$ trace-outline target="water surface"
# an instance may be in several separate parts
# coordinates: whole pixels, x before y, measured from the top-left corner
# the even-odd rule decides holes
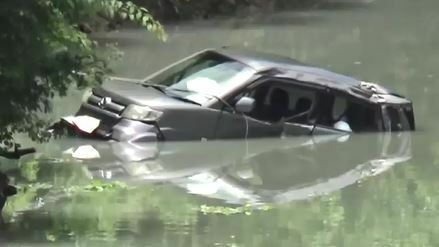
[[[348,141],[335,137],[326,137],[194,143],[173,143],[133,146],[77,142],[73,140],[63,140],[38,147],[42,155],[37,161],[27,157],[18,165],[5,163],[1,165],[22,189],[22,193],[9,201],[0,230],[0,241],[15,246],[47,245],[86,246],[104,245],[109,246],[438,246],[439,185],[437,175],[439,171],[438,110],[437,84],[439,57],[436,52],[439,41],[438,1],[381,0],[362,2],[352,0],[329,4],[313,10],[289,11],[253,17],[191,22],[168,26],[169,41],[162,43],[141,30],[128,30],[97,35],[100,41],[116,42],[125,54],[122,60],[114,63],[115,75],[140,78],[178,59],[204,48],[232,45],[284,55],[365,80],[379,82],[413,99],[418,131],[410,134],[385,134],[351,136]],[[100,159],[83,162],[68,159],[70,155],[61,153],[74,146],[73,150],[82,145],[91,145],[99,153]],[[54,117],[76,111],[79,95],[74,95],[55,106]]]

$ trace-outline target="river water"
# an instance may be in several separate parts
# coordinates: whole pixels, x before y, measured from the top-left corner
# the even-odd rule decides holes
[[[23,158],[18,164],[2,162],[0,168],[8,173],[20,190],[19,194],[9,200],[0,223],[0,242],[2,246],[296,246],[439,246],[439,183],[437,177],[439,171],[438,108],[438,74],[439,56],[435,53],[439,47],[439,2],[432,0],[402,0],[348,1],[327,3],[313,10],[292,11],[242,18],[190,22],[167,26],[168,41],[163,43],[141,30],[127,30],[97,35],[100,41],[117,42],[124,54],[123,58],[113,64],[116,75],[140,78],[178,59],[204,48],[230,45],[290,56],[299,60],[390,87],[413,100],[418,131],[410,133],[355,135],[346,140],[335,137],[296,138],[198,143],[171,143],[138,145],[80,142],[76,140],[59,140],[38,147],[39,155]],[[82,145],[83,150],[93,146],[97,159],[82,163],[68,159],[64,150]],[[77,92],[69,97],[58,101],[53,112],[54,117],[74,112],[79,106]]]

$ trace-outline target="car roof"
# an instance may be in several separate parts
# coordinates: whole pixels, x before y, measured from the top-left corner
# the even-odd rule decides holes
[[[410,103],[410,101],[394,93],[390,90],[374,83],[364,82],[355,78],[340,74],[324,69],[303,63],[297,60],[288,57],[261,52],[252,51],[227,47],[216,49],[209,49],[205,52],[214,52],[240,62],[250,67],[261,75],[268,74],[274,77],[292,79],[296,81],[317,85],[334,89],[347,93],[355,97],[364,99],[373,103],[396,103],[399,104]],[[385,97],[385,102],[383,101],[383,97],[375,97],[381,95],[387,96],[391,95],[395,97]]]
[[[250,51],[242,49],[223,48],[211,50],[213,51],[243,63],[252,68],[258,72],[261,72],[273,70],[278,70],[279,74],[284,74],[284,76],[292,75],[292,72],[301,72],[304,74],[311,74],[326,78],[326,81],[330,81],[334,84],[344,85],[348,87],[359,86],[361,81],[354,78],[343,75],[307,64],[301,62],[297,60],[288,57],[277,55],[261,52]]]

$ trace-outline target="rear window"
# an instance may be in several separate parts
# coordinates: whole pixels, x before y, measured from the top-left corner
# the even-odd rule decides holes
[[[347,116],[348,122],[354,132],[361,132],[378,131],[380,125],[378,109],[370,105],[362,104],[354,102],[348,102]]]
[[[414,128],[413,111],[408,107],[388,105],[386,105],[382,107],[382,108],[384,120],[384,123],[386,130],[395,131],[401,131],[414,130]]]

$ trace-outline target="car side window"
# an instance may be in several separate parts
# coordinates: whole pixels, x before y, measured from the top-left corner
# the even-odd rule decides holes
[[[255,119],[262,121],[275,123],[280,121],[304,123],[308,121],[308,118],[313,108],[314,103],[316,100],[316,94],[313,90],[301,88],[289,83],[270,81],[264,83],[243,94],[239,95],[237,98],[244,96],[250,97],[255,100],[255,108],[249,113],[247,115]]]
[[[380,127],[380,120],[378,108],[367,104],[354,101],[347,97],[338,95],[336,96],[327,96],[330,98],[327,103],[327,106],[321,108],[320,116],[318,118],[318,124],[331,128],[348,132],[378,131]]]

